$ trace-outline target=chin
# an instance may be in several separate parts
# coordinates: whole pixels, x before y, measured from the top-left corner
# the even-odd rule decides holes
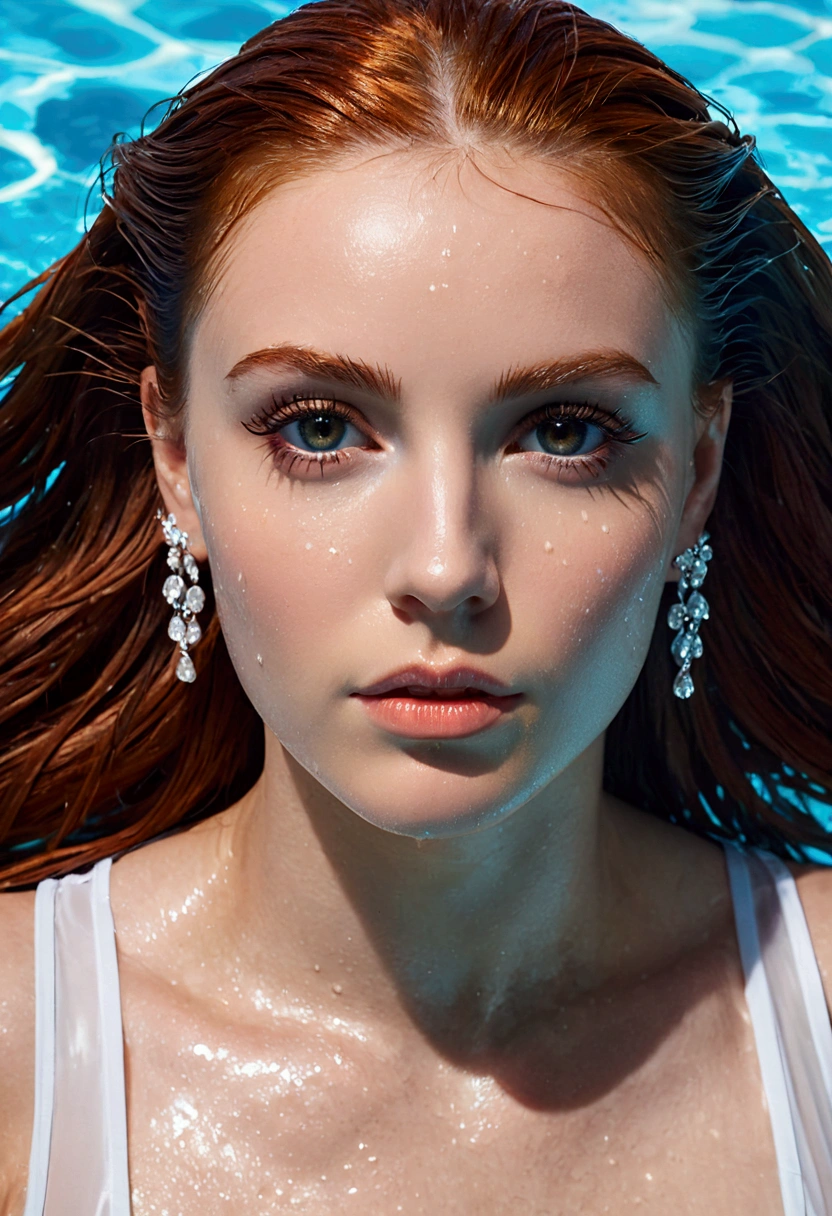
[[[541,764],[519,722],[510,727],[475,740],[411,740],[382,743],[352,731],[330,733],[325,729],[293,739],[281,738],[282,751],[298,766],[293,774],[296,785],[303,786],[309,780],[316,782],[348,810],[366,822],[386,832],[418,839],[453,837],[472,833],[504,820],[547,785],[553,776],[551,755]]]
[[[331,789],[342,803],[365,821],[384,831],[417,839],[437,839],[463,836],[494,825],[507,818],[534,794],[528,783],[501,767],[491,772],[463,773],[448,766],[432,767],[424,765],[412,767],[410,774],[387,777],[369,765],[365,771],[375,773],[371,788],[363,788],[365,781],[350,783],[350,787]]]
[[[471,834],[497,822],[508,813],[501,807],[466,808],[462,812],[457,804],[444,808],[432,806],[427,814],[424,807],[413,807],[409,815],[402,807],[396,807],[396,816],[391,816],[388,809],[360,807],[351,808],[364,820],[383,831],[419,840],[430,839],[453,838]]]

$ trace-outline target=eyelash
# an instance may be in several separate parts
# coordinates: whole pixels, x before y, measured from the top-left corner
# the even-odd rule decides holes
[[[266,409],[243,425],[250,433],[266,436],[275,467],[288,473],[298,461],[306,468],[318,464],[322,478],[325,465],[333,466],[352,459],[348,450],[316,453],[307,453],[279,439],[279,430],[292,422],[324,414],[337,416],[359,428],[356,416],[350,408],[333,399],[312,398],[307,394],[300,392],[285,398],[273,398],[273,406]]]
[[[568,468],[578,467],[595,479],[606,469],[621,447],[632,444],[645,437],[646,432],[636,432],[631,421],[623,416],[620,410],[606,411],[593,401],[571,402],[565,401],[542,406],[525,417],[512,434],[509,445],[544,422],[571,419],[592,423],[604,432],[607,438],[602,446],[590,454],[574,457],[559,457],[551,453],[537,452],[528,453],[549,467]],[[280,439],[279,431],[290,423],[323,414],[337,416],[361,430],[358,417],[352,409],[333,399],[314,398],[300,392],[282,398],[273,397],[273,404],[242,425],[252,434],[266,436],[276,469],[289,473],[298,461],[305,469],[318,464],[323,478],[325,466],[333,466],[352,459],[349,449],[329,452],[307,453]]]
[[[553,454],[540,452],[531,453],[538,461],[542,460],[547,467],[555,467],[559,471],[577,467],[593,478],[597,478],[625,446],[636,443],[646,436],[646,432],[636,432],[630,419],[623,416],[620,409],[609,411],[602,408],[596,403],[587,401],[579,402],[564,401],[542,406],[523,419],[513,433],[509,445],[522,435],[528,434],[543,422],[569,419],[588,422],[598,427],[606,436],[605,442],[593,452],[583,456],[559,457]]]

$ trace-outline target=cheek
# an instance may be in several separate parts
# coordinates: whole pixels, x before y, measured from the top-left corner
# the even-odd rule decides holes
[[[226,507],[220,520],[207,511],[206,533],[218,610],[230,656],[245,690],[271,729],[278,735],[294,734],[301,719],[313,725],[329,694],[338,691],[344,681],[347,639],[374,610],[367,595],[375,584],[369,569],[373,547],[350,513],[334,508],[322,513],[319,504],[303,505],[300,492],[294,504],[252,501],[231,511]]]
[[[581,733],[573,742],[578,750],[603,730],[626,698],[643,666],[654,628],[666,574],[668,526],[657,518],[655,504],[620,504],[607,494],[536,521],[533,528],[526,527],[522,544],[516,544],[506,572],[506,586],[516,627],[527,631],[547,691],[548,709],[540,723]]]

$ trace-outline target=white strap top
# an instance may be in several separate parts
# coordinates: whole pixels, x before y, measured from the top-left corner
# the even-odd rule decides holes
[[[115,932],[109,900],[110,857],[83,874],[45,880],[38,885],[35,904],[36,1019],[36,1083],[34,1123],[25,1216],[130,1216],[123,1047]],[[745,986],[776,1149],[784,1216],[832,1216],[832,1033],[820,975],[796,885],[786,865],[770,853],[725,845]]]
[[[109,899],[109,881],[112,858],[105,858],[85,874],[45,880],[37,886],[35,905],[36,1040],[35,1049],[35,1115],[24,1216],[130,1216],[125,1089],[120,994],[114,926]]]
[[[775,1144],[785,1216],[825,1216],[832,1211],[832,1031],[819,970],[796,884],[786,865],[774,855],[760,850],[743,851],[726,845],[726,852],[740,951],[746,982],[745,993],[753,1028]]]

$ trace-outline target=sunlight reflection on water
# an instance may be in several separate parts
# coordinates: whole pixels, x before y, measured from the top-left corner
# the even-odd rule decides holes
[[[298,6],[267,0],[218,3],[118,0],[41,0],[34,6],[22,0],[2,0],[0,7],[0,202],[4,221],[0,235],[0,296],[4,297],[73,245],[83,228],[84,203],[99,158],[116,130],[137,134],[142,116],[155,101],[173,95],[185,82],[234,53],[245,37]],[[792,205],[824,243],[832,240],[832,0],[804,0],[800,5],[744,0],[598,0],[589,10],[639,38],[702,89],[732,108],[743,130],[756,133],[767,168]]]

